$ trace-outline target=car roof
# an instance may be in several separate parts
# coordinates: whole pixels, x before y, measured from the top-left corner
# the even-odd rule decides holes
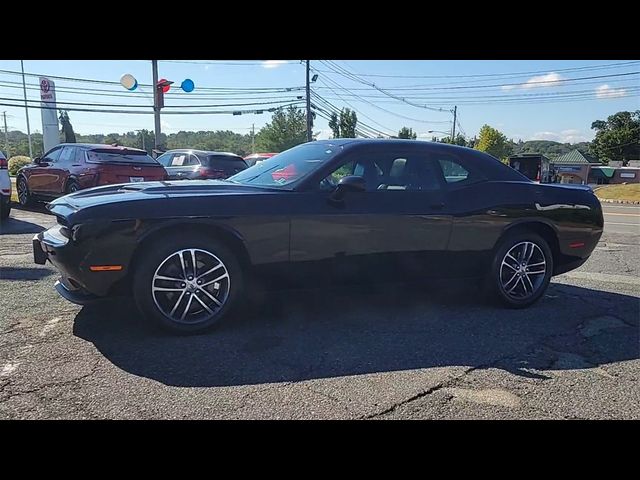
[[[90,149],[95,149],[108,150],[112,149],[115,151],[121,151],[123,150],[139,152],[146,152],[141,149],[119,145],[103,144],[79,143],[63,143],[56,145],[56,147],[63,146],[72,146]]]
[[[190,153],[208,155],[231,156],[238,157],[239,155],[229,152],[210,151],[194,149],[185,148],[183,149],[173,149],[165,151],[163,154],[168,153]]]

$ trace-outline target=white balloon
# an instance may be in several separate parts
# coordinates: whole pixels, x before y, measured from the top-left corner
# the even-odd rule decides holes
[[[121,77],[120,81],[121,85],[128,90],[134,90],[137,86],[137,81],[133,75],[129,74],[125,74]]]

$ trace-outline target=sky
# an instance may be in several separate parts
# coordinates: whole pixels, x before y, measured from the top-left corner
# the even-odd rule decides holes
[[[395,135],[402,126],[410,127],[423,139],[444,135],[452,129],[452,109],[457,106],[457,129],[469,137],[476,136],[483,124],[488,124],[515,140],[551,140],[574,143],[593,139],[591,123],[620,111],[640,109],[640,61],[609,60],[526,60],[522,61],[494,60],[384,60],[311,60],[312,75],[319,75],[312,84],[313,102],[320,109],[313,128],[319,138],[330,138],[331,132],[322,116],[346,106],[356,111],[363,130],[370,135],[383,134]],[[242,134],[259,130],[272,117],[265,109],[294,102],[304,107],[305,66],[300,60],[223,60],[159,61],[159,77],[174,81],[162,111],[162,132],[173,133],[183,130],[232,130]],[[24,73],[64,77],[69,79],[54,79],[59,109],[67,106],[74,130],[81,134],[123,132],[154,127],[151,91],[152,69],[150,60],[128,61],[103,60],[87,61],[25,60]],[[26,131],[20,60],[0,60],[0,114],[6,110],[8,129]],[[28,74],[26,81],[29,106],[39,106],[39,78]],[[42,131],[40,110],[29,108],[31,132]],[[118,84],[124,74],[132,74],[140,86],[133,92]],[[179,87],[184,79],[191,79],[196,86],[192,93],[183,92]],[[71,108],[99,110],[124,110],[129,113],[83,112]],[[172,114],[172,112],[208,112],[195,114]],[[232,115],[233,110],[243,110],[243,115]]]

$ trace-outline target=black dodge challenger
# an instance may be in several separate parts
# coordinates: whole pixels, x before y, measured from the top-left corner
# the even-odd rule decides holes
[[[305,143],[266,160],[223,181],[157,182],[112,185],[76,192],[53,201],[48,207],[57,218],[58,225],[35,236],[33,243],[35,263],[52,262],[62,273],[55,289],[70,302],[84,304],[101,297],[132,292],[139,309],[147,317],[177,332],[196,332],[212,326],[243,299],[249,279],[261,278],[269,285],[280,287],[359,281],[369,282],[424,281],[431,279],[477,279],[494,298],[511,307],[527,307],[543,296],[551,277],[583,265],[596,246],[604,228],[600,202],[589,189],[534,183],[489,155],[467,148],[422,141],[340,139]]]

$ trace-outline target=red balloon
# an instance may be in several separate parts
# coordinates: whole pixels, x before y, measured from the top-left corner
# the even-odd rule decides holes
[[[168,85],[164,85],[162,88],[163,93],[167,93],[170,89],[170,84],[166,84]],[[158,84],[163,84],[161,83],[168,82],[166,81],[168,80],[163,78],[158,81]]]

